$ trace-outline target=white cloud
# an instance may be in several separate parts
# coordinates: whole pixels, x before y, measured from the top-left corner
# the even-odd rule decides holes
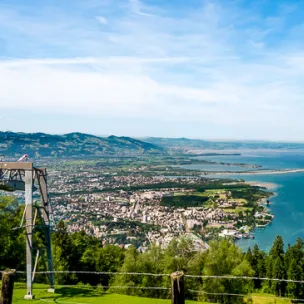
[[[205,1],[203,5],[197,8],[188,8],[177,12],[150,6],[143,1],[132,0],[124,2],[123,6],[109,4],[107,8],[99,11],[96,19],[107,27],[99,27],[90,19],[82,19],[78,14],[71,16],[56,14],[57,27],[52,30],[52,24],[45,23],[49,18],[32,22],[26,41],[32,41],[33,52],[26,56],[34,59],[0,59],[0,108],[47,109],[51,112],[80,113],[89,117],[94,114],[103,117],[127,117],[137,119],[152,119],[170,122],[177,121],[186,126],[194,122],[205,129],[214,124],[220,129],[230,128],[240,132],[259,130],[263,127],[273,134],[275,129],[283,131],[292,124],[300,130],[304,125],[301,118],[304,114],[304,107],[302,102],[304,61],[298,45],[294,46],[293,40],[287,35],[284,41],[277,40],[275,46],[269,46],[270,36],[282,27],[282,15],[264,19],[255,12],[213,1]],[[22,27],[30,22],[14,13],[10,20],[15,31],[16,24]],[[43,56],[35,56],[40,48],[33,48],[42,41],[47,41],[47,47],[41,47]],[[53,49],[62,51],[64,55],[52,56]],[[135,15],[143,15],[150,18],[143,18]],[[111,23],[107,19],[102,15],[109,16]]]
[[[262,42],[258,42],[253,40],[249,40],[249,43],[255,48],[260,49],[264,48],[264,43]]]
[[[285,70],[278,72],[275,66],[259,66],[242,64],[236,61],[233,66],[225,65],[213,69],[211,73],[202,66],[197,75],[204,75],[209,79],[207,85],[199,86],[198,83],[192,85],[184,80],[184,85],[178,85],[173,81],[161,81],[159,73],[156,80],[148,72],[151,65],[154,69],[162,69],[165,63],[160,61],[156,67],[156,59],[143,61],[132,58],[118,58],[102,59],[82,58],[84,59],[56,60],[47,59],[44,64],[43,60],[37,61],[14,62],[10,61],[10,65],[0,64],[1,85],[0,90],[0,107],[44,109],[69,113],[81,113],[89,115],[93,113],[98,113],[102,116],[150,117],[187,122],[194,121],[202,121],[230,125],[243,123],[254,124],[258,122],[267,125],[271,124],[273,120],[292,112],[289,107],[291,95],[294,102],[302,100],[300,88],[281,81],[285,75]],[[277,82],[265,81],[275,73],[278,80]],[[216,78],[216,82],[210,82],[210,78]],[[78,68],[78,63],[82,63],[82,68]]]
[[[176,108],[174,103],[181,102],[194,101],[201,104],[214,102],[221,93],[215,95],[211,91],[166,84],[156,81],[139,70],[143,68],[142,63],[127,62],[121,69],[121,62],[118,58],[117,62],[109,62],[110,66],[101,63],[97,72],[89,70],[75,70],[70,66],[52,66],[48,64],[30,65],[14,65],[10,66],[0,65],[1,80],[0,97],[1,95],[0,107],[25,108],[43,109],[48,108],[54,110],[58,109],[70,112],[91,112],[100,111],[101,115],[113,115],[120,114],[135,116],[160,116],[164,117],[168,114],[161,109],[166,109],[178,115],[182,114],[179,109],[183,104]]]
[[[129,0],[130,5],[131,9],[132,12],[139,15],[150,17],[154,16],[153,14],[147,13],[142,11],[142,6],[143,8],[142,2],[141,4],[140,0]]]
[[[105,25],[108,24],[108,19],[102,16],[96,16],[96,19],[101,23]]]
[[[107,57],[103,58],[93,57],[77,57],[75,58],[57,58],[35,59],[28,59],[6,60],[0,60],[0,67],[10,67],[33,66],[40,65],[44,66],[49,65],[89,65],[111,63],[117,64],[128,63],[156,63],[154,64],[163,63],[172,64],[181,62],[198,61],[200,60],[196,58],[178,57],[161,57],[157,58],[131,57]]]

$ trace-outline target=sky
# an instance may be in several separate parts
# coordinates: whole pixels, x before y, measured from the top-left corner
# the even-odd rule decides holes
[[[304,117],[304,1],[300,0],[165,0],[0,0],[0,131],[44,132],[61,134],[75,131],[103,135],[179,137],[214,139],[250,139],[304,141]]]

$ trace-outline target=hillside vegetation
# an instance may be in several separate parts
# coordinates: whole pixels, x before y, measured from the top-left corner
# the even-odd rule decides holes
[[[3,154],[9,157],[17,157],[24,154],[28,154],[32,157],[47,157],[51,156],[56,157],[74,157],[87,156],[118,155],[134,155],[146,153],[163,153],[165,150],[156,145],[128,137],[122,137],[110,136],[105,138],[87,134],[79,133],[72,133],[61,135],[53,135],[42,133],[26,133],[0,132],[0,154]]]
[[[257,245],[245,254],[232,242],[227,239],[216,240],[209,243],[210,247],[207,251],[195,251],[194,244],[190,238],[185,237],[172,240],[165,249],[152,245],[146,252],[142,253],[132,246],[127,250],[115,245],[105,244],[93,236],[86,235],[84,231],[72,233],[68,233],[64,222],[59,222],[56,230],[52,235],[54,266],[55,270],[74,271],[78,273],[60,273],[55,275],[56,285],[86,285],[87,291],[77,290],[87,300],[94,290],[93,286],[105,286],[103,292],[107,291],[124,296],[139,296],[145,298],[157,298],[170,299],[170,280],[168,275],[155,276],[137,275],[133,273],[169,274],[175,271],[184,271],[186,275],[205,276],[240,276],[279,279],[301,280],[304,276],[304,242],[300,239],[285,250],[282,238],[277,236],[269,253],[260,250]],[[282,298],[299,299],[304,299],[304,284],[291,282],[236,279],[193,278],[187,277],[185,283],[185,295],[188,300],[197,300],[197,294],[191,291],[201,292],[205,294],[204,300],[210,303],[221,303],[225,304],[238,303],[274,303],[274,296],[281,298],[276,303],[288,303],[288,300]],[[24,208],[11,198],[0,198],[0,269],[10,268],[25,271],[25,261],[24,234],[22,230],[12,230],[19,224]],[[43,240],[37,236],[42,232],[37,229],[34,235],[35,247],[42,253],[38,265],[39,271],[46,271],[46,255],[43,249]],[[89,271],[130,273],[115,275],[83,274],[76,271]],[[65,289],[58,289],[61,298],[75,296],[75,290]],[[36,273],[35,283],[46,283],[46,275]],[[24,282],[26,274],[19,273],[16,282]],[[165,289],[149,289],[152,287],[161,287]],[[239,296],[223,295],[222,292]],[[85,303],[82,299],[76,303]]]

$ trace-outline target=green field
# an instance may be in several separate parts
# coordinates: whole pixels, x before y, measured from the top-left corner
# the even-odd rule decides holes
[[[248,211],[252,211],[252,208],[248,207],[237,207],[235,208],[221,208],[224,212],[229,213],[233,213],[246,212],[248,209]]]
[[[26,293],[26,289],[24,288],[24,284],[21,285],[17,283],[14,289],[13,303],[27,303],[31,302],[36,303],[56,303],[79,304],[86,303],[97,304],[97,303],[112,304],[170,304],[171,300],[154,299],[137,297],[115,294],[109,294],[97,289],[82,287],[84,286],[76,287],[60,287],[56,288],[56,293],[54,294],[46,292],[48,285],[36,284],[33,293],[36,299],[32,301],[23,299]],[[186,301],[186,304],[197,304],[197,302],[193,301]]]
[[[182,194],[184,195],[177,195],[170,197],[163,197],[160,203],[161,206],[172,207],[179,208],[196,207],[200,207],[204,205],[209,199],[208,197],[199,195],[186,195]]]
[[[16,283],[14,291],[13,303],[27,303],[31,302],[36,303],[51,303],[84,304],[88,303],[95,304],[99,303],[110,304],[170,304],[171,300],[145,298],[130,296],[115,294],[108,294],[99,289],[94,289],[91,287],[82,286],[68,287],[58,287],[55,294],[50,293],[46,293],[47,285],[40,284],[36,284],[33,293],[35,295],[36,299],[32,301],[23,299],[26,292],[24,284]],[[280,298],[271,295],[259,293],[255,293],[251,295],[254,304],[289,304],[292,302],[288,299]],[[185,304],[193,304],[204,303],[194,301],[187,300]]]
[[[253,293],[252,296],[253,304],[291,304],[291,300],[285,298],[281,298],[273,296],[268,294],[258,293]]]

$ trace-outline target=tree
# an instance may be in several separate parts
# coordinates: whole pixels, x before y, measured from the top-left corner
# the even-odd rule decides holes
[[[303,250],[304,244],[302,239],[297,239],[296,243],[292,246],[289,246],[286,252],[285,259],[285,263],[287,275],[287,278],[290,280],[300,281],[304,280],[304,254]],[[303,284],[291,282],[287,282],[287,292],[290,297],[299,299],[304,297],[304,288]]]
[[[214,241],[210,243],[210,248],[207,253],[205,260],[205,266],[204,264],[203,274],[209,276],[221,276],[225,275],[242,276],[253,276],[254,272],[240,249],[236,245],[229,240],[225,239],[220,241]],[[203,282],[203,290],[206,294],[206,298],[212,301],[228,304],[229,303],[242,303],[244,299],[242,296],[238,297],[227,295],[212,295],[215,293],[219,293],[238,294],[243,295],[248,293],[252,288],[252,282],[247,280],[239,279],[222,279],[206,278]]]
[[[186,274],[193,275],[198,275],[198,276],[202,274],[204,267],[206,255],[206,251],[199,251],[195,253],[195,255],[188,261],[187,265]],[[190,290],[199,290],[203,284],[203,280],[201,279],[188,277],[186,282],[187,286],[185,293],[185,296],[190,299],[195,299],[196,301],[195,295],[194,293],[189,291]]]
[[[64,222],[60,221],[57,225],[57,229],[52,238],[53,254],[54,269],[57,271],[68,271],[75,270],[74,267],[78,266],[78,263],[73,265],[73,253],[75,252],[75,248],[73,246],[71,234],[67,233],[67,228]],[[76,275],[73,275],[66,273],[62,274],[57,274],[55,278],[59,284],[71,284],[76,283]]]
[[[188,238],[183,237],[181,238],[176,238],[171,241],[168,246],[164,251],[163,260],[163,272],[168,274],[172,273],[176,271],[182,271],[186,273],[190,273],[194,274],[199,275],[201,274],[202,264],[201,254],[194,251],[193,242]],[[196,284],[200,281],[188,279],[187,282],[189,289],[193,288],[197,290],[200,287]],[[170,287],[170,283],[167,277],[162,278],[164,288],[165,287]],[[190,293],[187,295],[190,296]]]
[[[249,247],[245,256],[246,260],[251,264],[252,267],[254,263],[253,260],[253,255],[250,247]]]
[[[165,273],[171,273],[177,271],[186,271],[188,262],[195,254],[193,250],[193,242],[189,239],[185,238],[181,237],[183,238],[177,239],[177,238],[172,240],[164,251],[164,269]]]
[[[277,236],[269,253],[269,257],[267,265],[267,277],[277,279],[286,279],[286,272],[284,260],[285,259],[284,246],[283,240],[281,236]],[[269,281],[267,285],[269,291],[274,294],[280,296],[284,296],[286,288],[286,283],[282,281]]]
[[[135,289],[129,288],[128,287],[128,286],[132,287],[137,286],[140,282],[140,277],[136,275],[125,274],[123,275],[119,275],[115,276],[111,284],[112,288],[110,289],[117,293],[121,293],[131,295],[136,295],[137,291]],[[124,263],[123,264],[119,271],[120,272],[127,273],[131,273],[140,272],[140,271],[137,267],[137,259],[139,254],[134,246],[131,246],[127,251],[125,255]],[[116,289],[115,286],[125,286],[125,288],[122,288]]]
[[[13,228],[18,227],[24,210],[24,206],[19,206],[18,201],[13,197],[8,196],[0,197],[0,261],[0,269],[10,268],[17,269],[25,269],[25,238],[22,229],[13,230]]]
[[[181,238],[179,239],[174,239],[169,243],[168,247],[164,250],[158,246],[152,245],[150,249],[144,253],[141,254],[136,251],[135,247],[131,247],[127,250],[123,264],[119,271],[121,272],[162,274],[164,273],[169,274],[175,271],[189,271],[194,264],[197,270],[201,267],[197,264],[201,260],[197,257],[195,265],[194,263],[196,252],[193,251],[193,242],[186,238]],[[115,276],[111,285],[113,291],[126,294],[133,295],[151,297],[159,297],[166,298],[170,297],[170,292],[166,290],[141,289],[137,287],[163,287],[170,288],[170,280],[168,276],[154,276],[142,275],[124,274]],[[126,288],[115,289],[116,285],[121,286],[126,286]],[[136,289],[128,288],[127,286],[132,287],[136,286]]]
[[[266,273],[266,264],[265,266],[267,256],[264,251],[260,250],[257,244],[255,244],[252,251],[250,248],[249,248],[246,254],[246,258],[247,260],[250,264],[254,272],[254,276],[257,277],[265,277]],[[254,288],[256,289],[260,289],[262,285],[262,281],[260,280],[254,280]]]
[[[109,272],[118,272],[123,263],[124,259],[125,250],[117,246],[111,245],[107,245],[103,248],[100,243],[93,246],[88,244],[80,259],[80,265],[81,269],[86,271]],[[83,283],[88,283],[94,286],[101,284],[104,286],[109,286],[110,279],[112,276],[108,274],[102,274],[94,275],[90,274],[88,275],[85,274],[77,276]]]

